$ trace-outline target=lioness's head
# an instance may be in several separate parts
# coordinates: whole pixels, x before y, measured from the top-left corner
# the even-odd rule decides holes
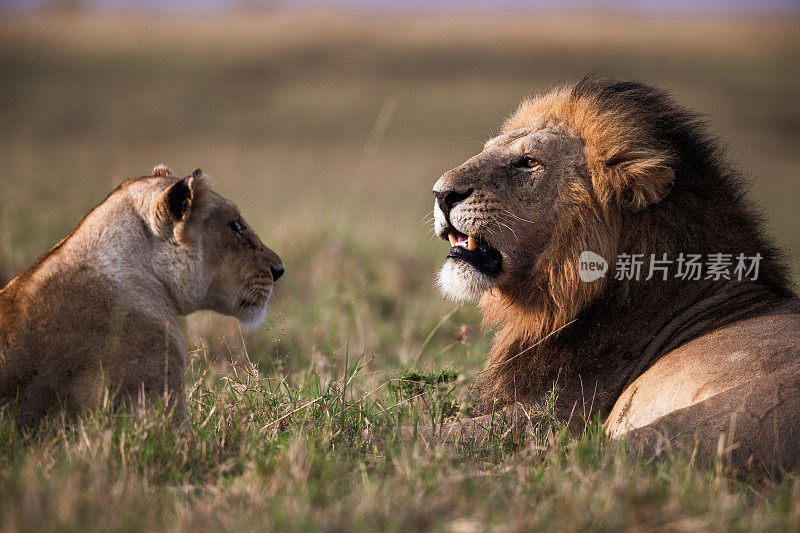
[[[248,327],[258,325],[266,316],[267,304],[272,294],[274,284],[284,272],[283,262],[276,253],[264,245],[234,204],[211,190],[205,175],[198,168],[185,178],[174,178],[165,166],[157,166],[153,176],[129,181],[122,189],[127,191],[148,232],[152,257],[138,258],[153,274],[167,290],[179,313],[187,314],[204,308],[235,317]]]
[[[639,215],[668,196],[675,179],[675,152],[667,138],[673,125],[658,113],[675,112],[668,97],[661,91],[637,83],[589,78],[572,87],[557,90],[524,102],[506,121],[499,135],[487,141],[482,152],[441,176],[434,186],[435,232],[452,245],[438,278],[442,293],[456,300],[471,300],[493,295],[522,306],[556,309],[572,315],[608,282],[604,278],[592,283],[581,283],[578,271],[578,258],[583,250],[592,251],[613,262],[617,255],[622,221]]]

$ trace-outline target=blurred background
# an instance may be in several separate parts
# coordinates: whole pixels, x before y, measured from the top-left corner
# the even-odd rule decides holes
[[[440,174],[477,152],[524,96],[579,79],[588,72],[642,80],[668,88],[682,104],[705,113],[733,165],[752,178],[754,195],[768,215],[771,231],[787,250],[796,274],[800,263],[800,101],[800,8],[797,2],[736,0],[659,2],[655,0],[596,2],[366,0],[310,1],[50,1],[0,0],[0,277],[8,281],[54,244],[124,178],[148,174],[156,163],[165,163],[182,176],[198,165],[214,177],[216,190],[236,202],[265,242],[284,258],[288,272],[278,285],[267,326],[245,337],[251,359],[290,372],[347,353],[366,356],[376,373],[406,366],[451,367],[468,373],[479,367],[488,344],[474,306],[457,307],[442,300],[434,286],[434,275],[448,248],[430,233],[431,185]],[[187,321],[190,340],[197,345],[223,347],[235,356],[243,350],[235,321],[200,313]]]

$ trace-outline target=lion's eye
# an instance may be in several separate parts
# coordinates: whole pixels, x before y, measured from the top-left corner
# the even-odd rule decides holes
[[[520,161],[518,166],[522,168],[529,169],[539,169],[544,167],[541,162],[535,158],[531,156],[524,156]]]

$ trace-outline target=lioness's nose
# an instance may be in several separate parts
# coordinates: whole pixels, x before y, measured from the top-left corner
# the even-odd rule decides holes
[[[273,282],[275,282],[283,275],[285,271],[285,267],[282,265],[280,265],[276,267],[271,266],[270,269],[271,272],[273,277]]]
[[[472,194],[474,190],[472,187],[464,191],[448,190],[438,191],[434,189],[433,193],[437,200],[438,205],[445,215],[445,216],[449,216],[449,212],[459,203],[468,198]]]

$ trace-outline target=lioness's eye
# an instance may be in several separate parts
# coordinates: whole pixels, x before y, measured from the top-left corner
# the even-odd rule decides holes
[[[543,168],[542,163],[535,158],[531,156],[525,156],[520,160],[519,165],[520,167],[528,169],[536,169]]]

